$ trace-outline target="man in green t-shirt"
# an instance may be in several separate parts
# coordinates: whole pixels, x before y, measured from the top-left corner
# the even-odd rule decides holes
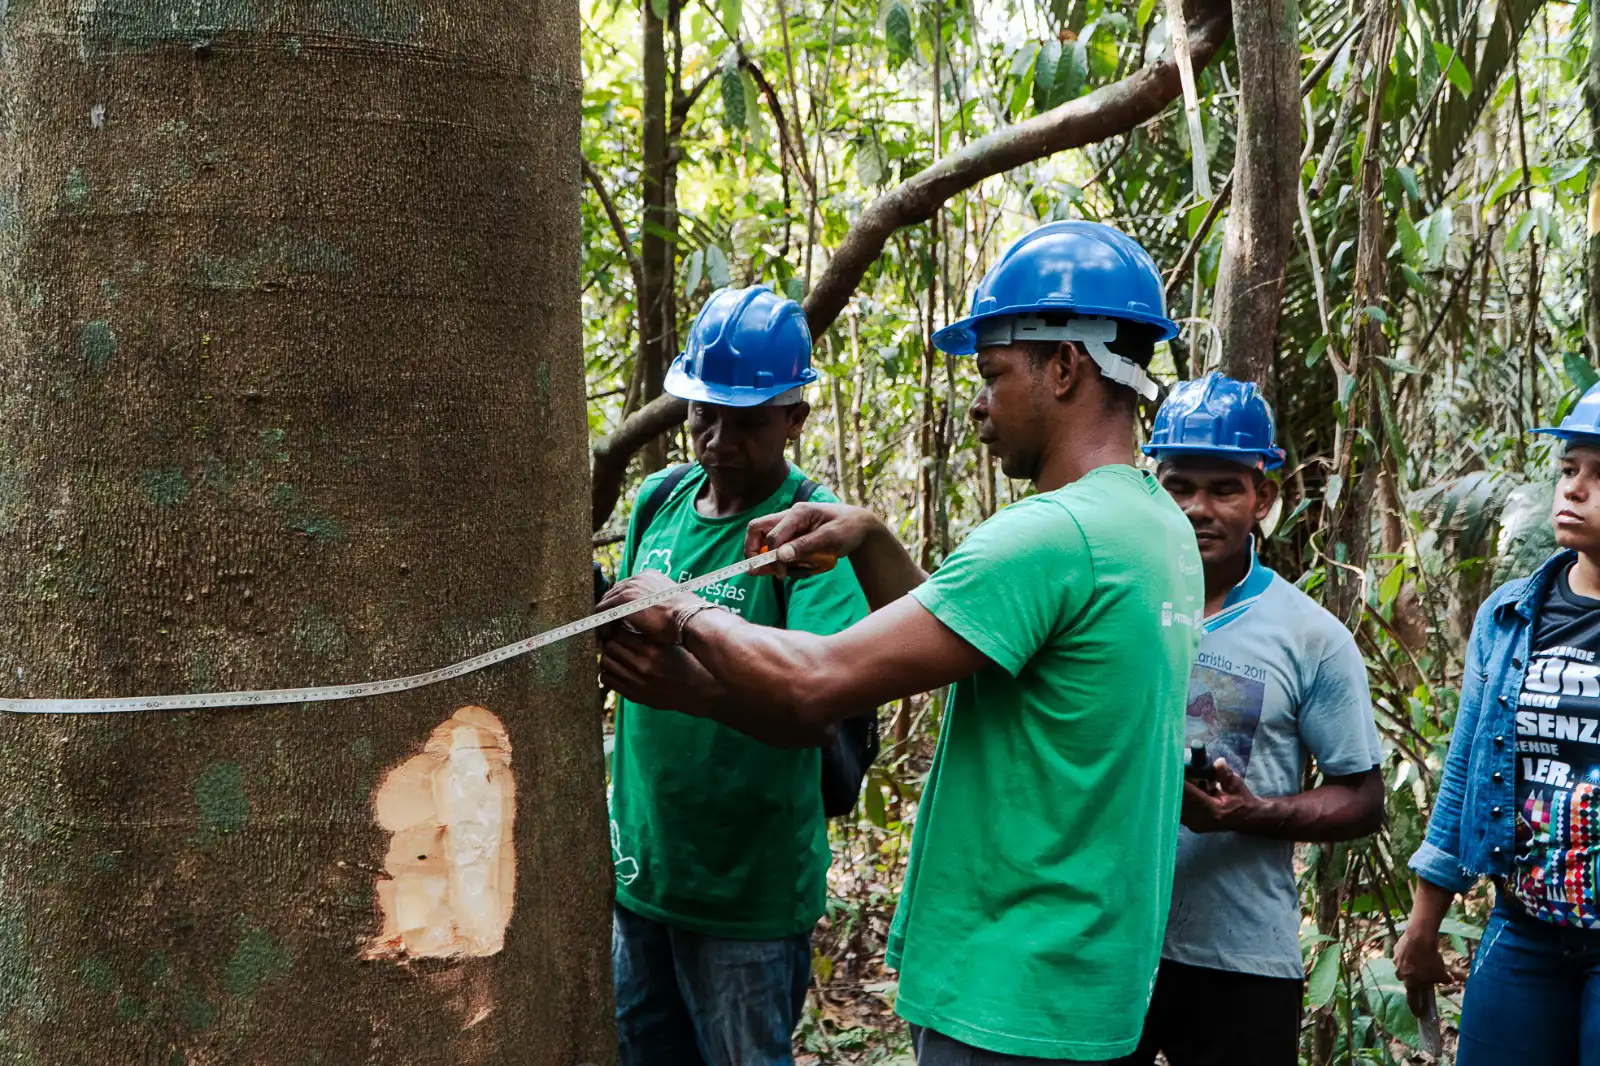
[[[825,637],[761,627],[693,597],[677,596],[608,630],[602,643],[602,675],[608,686],[631,696],[649,691],[660,657],[684,647],[731,697],[699,712],[757,736],[817,737],[858,710],[952,683],[956,686],[918,814],[909,869],[888,946],[888,963],[901,971],[896,1010],[909,1021],[923,1066],[1027,1061],[1102,1062],[1135,1049],[1155,976],[1171,891],[1181,790],[1185,694],[1203,607],[1201,564],[1192,527],[1151,475],[1133,467],[1136,396],[1156,394],[1146,370],[1155,342],[1177,332],[1163,312],[1161,276],[1138,243],[1110,227],[1077,221],[1047,224],[1012,245],[978,287],[971,316],[935,335],[947,352],[976,355],[984,385],[970,409],[979,431],[1009,477],[1029,479],[1039,491],[978,526],[932,577],[923,574],[881,521],[863,509],[810,503],[751,523],[746,552],[769,546],[784,565],[825,553],[849,558],[874,613],[841,633]],[[601,605],[614,606],[670,586],[661,575],[641,575],[618,585]]]
[[[728,697],[686,653],[661,661],[647,700],[623,698],[618,709],[612,780],[612,839],[617,875],[613,955],[622,1066],[770,1066],[792,1063],[790,1040],[802,1009],[810,972],[809,934],[824,910],[830,852],[823,811],[819,747],[772,746],[713,721]],[[810,366],[810,338],[800,306],[762,287],[715,292],[693,324],[684,353],[665,377],[666,391],[690,402],[688,425],[697,463],[650,476],[639,491],[624,550],[621,575],[656,572],[678,582],[742,559],[748,522],[791,506],[799,493],[824,502],[835,498],[785,461],[786,445],[798,437],[809,410],[801,395],[816,373]],[[757,624],[832,635],[867,615],[866,601],[847,564],[832,571],[785,580],[748,574],[701,590],[701,597]],[[688,709],[698,717],[656,709]]]

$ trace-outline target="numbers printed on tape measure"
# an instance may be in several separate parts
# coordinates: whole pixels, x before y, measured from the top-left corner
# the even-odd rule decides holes
[[[593,630],[649,608],[685,592],[692,592],[772,563],[771,559],[760,554],[629,603],[624,604],[438,669],[398,678],[336,686],[186,694],[165,696],[64,699],[0,699],[0,712],[28,714],[96,714],[138,711],[177,711],[336,701],[417,689],[462,676]]]

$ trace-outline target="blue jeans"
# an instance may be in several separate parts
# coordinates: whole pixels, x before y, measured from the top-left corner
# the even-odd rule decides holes
[[[613,962],[619,1041],[619,1066],[793,1066],[791,1036],[800,1019],[810,975],[810,937],[805,934],[781,940],[752,941],[718,938],[677,929],[614,906]]]
[[[1508,902],[1498,905],[1485,931],[1465,991],[1456,1066],[1600,1066],[1600,931],[1567,929],[1531,918]]]

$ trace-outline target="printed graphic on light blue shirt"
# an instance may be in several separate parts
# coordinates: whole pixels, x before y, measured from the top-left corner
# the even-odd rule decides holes
[[[1205,743],[1207,759],[1224,758],[1257,796],[1282,796],[1299,792],[1308,754],[1331,777],[1368,771],[1381,761],[1362,657],[1347,629],[1294,586],[1258,563],[1217,613],[1204,621],[1204,634],[1191,676],[1186,720],[1188,744]],[[1305,974],[1299,941],[1300,909],[1294,874],[1292,843],[1235,833],[1195,834],[1185,829],[1180,832],[1174,892],[1162,957],[1195,966],[1276,977],[1301,978]]]
[[[1243,776],[1247,774],[1255,735],[1261,716],[1265,691],[1265,683],[1230,671],[1232,663],[1219,656],[1207,657],[1202,651],[1192,672],[1186,718],[1186,743],[1192,750],[1197,744],[1204,747],[1208,760],[1224,758],[1235,772]]]

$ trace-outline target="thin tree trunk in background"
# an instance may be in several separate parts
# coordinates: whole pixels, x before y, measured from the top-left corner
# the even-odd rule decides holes
[[[936,535],[935,523],[936,497],[939,488],[936,467],[935,401],[932,387],[936,352],[932,339],[937,299],[938,226],[936,220],[929,223],[929,279],[927,289],[920,381],[921,408],[918,437],[918,506],[919,564],[924,571],[931,572],[935,555]]]
[[[1325,606],[1350,627],[1360,626],[1370,539],[1371,506],[1377,490],[1377,458],[1384,449],[1384,423],[1376,390],[1388,386],[1379,359],[1386,354],[1386,338],[1379,320],[1359,309],[1382,306],[1386,299],[1385,249],[1387,245],[1385,209],[1382,198],[1382,105],[1395,35],[1395,17],[1391,6],[1383,2],[1368,11],[1374,22],[1375,71],[1364,135],[1365,149],[1358,168],[1359,209],[1353,303],[1356,309],[1347,365],[1338,378],[1348,400],[1328,482],[1342,486],[1342,499],[1326,502],[1323,527],[1329,590]],[[1340,894],[1343,884],[1343,863],[1331,860],[1343,847],[1326,848],[1314,874],[1318,933],[1337,939]],[[1330,1066],[1337,1040],[1337,1018],[1326,1008],[1316,1016],[1313,1033],[1313,1064]],[[1363,454],[1356,446],[1363,426],[1372,440]],[[1351,79],[1359,79],[1360,71],[1352,71]],[[1353,378],[1347,391],[1343,383]]]
[[[834,459],[836,470],[833,487],[844,502],[852,504],[852,479],[849,472],[848,463],[849,448],[848,427],[844,416],[845,406],[842,395],[844,379],[842,375],[831,377],[828,386],[830,394],[834,450]],[[835,365],[831,336],[824,338],[830,367]]]
[[[661,396],[664,373],[672,357],[669,346],[673,248],[664,235],[669,231],[668,186],[667,72],[664,22],[655,15],[652,0],[640,0],[641,24],[641,121],[643,230],[639,246],[646,288],[639,298],[644,302],[649,330],[641,339],[639,352],[644,364],[640,407]],[[653,436],[640,452],[645,473],[662,468],[666,462],[666,436]]]
[[[10,696],[108,696],[300,685],[391,677],[443,664],[585,613],[590,597],[579,302],[578,10],[567,3],[421,0],[359,8],[296,0],[266,6],[35,0],[0,18],[0,580],[7,591],[0,670]],[[610,867],[591,643],[579,639],[484,672],[410,693],[338,703],[175,714],[0,718],[0,1058],[42,1066],[206,1063],[347,1066],[568,1066],[616,1061],[609,986]],[[482,807],[437,811],[427,787],[442,764]],[[423,913],[380,923],[381,882],[406,900],[441,894]],[[493,867],[470,865],[471,831],[488,827]],[[462,879],[482,874],[497,904],[476,910]],[[374,810],[377,790],[406,802]]]
[[[1233,203],[1226,226],[1215,305],[1222,342],[1222,372],[1266,387],[1275,348],[1287,260],[1297,222],[1301,142],[1299,52],[1296,5],[1288,0],[1233,0],[1234,35],[1239,65],[1238,128]]]
[[[853,468],[853,475],[855,482],[855,504],[859,506],[869,506],[867,495],[865,441],[862,428],[862,405],[868,379],[860,353],[858,313],[852,312],[848,320],[852,360],[855,368],[853,381],[851,411],[851,425]]]
[[[1588,357],[1592,365],[1600,362],[1600,168],[1596,168],[1591,184],[1587,221],[1586,276],[1587,283],[1585,325]],[[1590,46],[1588,76],[1585,88],[1585,99],[1589,113],[1591,136],[1591,152],[1600,159],[1600,19],[1590,18]]]

